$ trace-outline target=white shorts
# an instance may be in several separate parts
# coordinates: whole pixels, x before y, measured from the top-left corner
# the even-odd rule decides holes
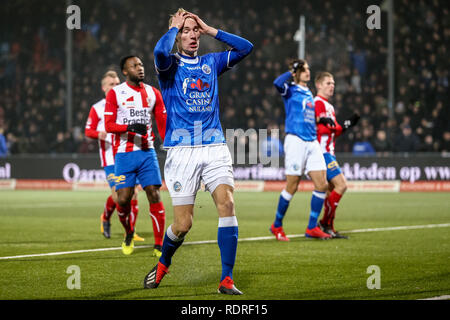
[[[227,184],[234,188],[234,180],[231,155],[229,151],[228,146],[224,145],[216,145],[196,147],[176,147],[168,149],[164,170],[165,182],[169,191],[174,206],[181,205],[194,204],[196,195],[201,186],[202,181],[204,183],[206,191],[213,193],[217,186],[221,184]]]
[[[305,141],[295,135],[289,134],[285,137],[284,147],[285,153],[285,175],[301,176],[311,171],[326,171],[326,166],[323,154],[319,144],[317,140],[311,141]]]

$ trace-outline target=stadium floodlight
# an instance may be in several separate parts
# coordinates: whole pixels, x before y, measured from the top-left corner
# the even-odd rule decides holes
[[[298,42],[299,42],[298,54],[298,58],[300,59],[304,59],[305,57],[305,43],[306,39],[305,34],[305,16],[301,15],[299,21],[299,28],[295,33],[293,39]]]

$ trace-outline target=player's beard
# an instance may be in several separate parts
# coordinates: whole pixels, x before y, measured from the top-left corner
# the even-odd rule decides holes
[[[144,75],[141,79],[139,75],[135,75],[137,76],[130,76],[130,80],[135,83],[138,84],[139,84],[144,81],[145,75]]]

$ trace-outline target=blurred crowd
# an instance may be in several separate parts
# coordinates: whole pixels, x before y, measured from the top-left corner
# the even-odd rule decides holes
[[[333,102],[340,122],[357,110],[361,115],[360,123],[340,138],[336,145],[337,152],[372,153],[409,152],[450,152],[449,75],[449,50],[450,22],[447,2],[443,0],[418,0],[412,5],[408,0],[395,0],[395,51],[396,93],[391,118],[388,103],[387,38],[387,13],[382,11],[381,29],[369,30],[366,25],[368,5],[377,4],[382,8],[383,1],[334,1],[305,1],[230,0],[226,6],[220,1],[186,0],[181,3],[184,8],[197,14],[209,25],[243,36],[254,44],[254,52],[239,65],[222,76],[220,82],[220,100],[223,128],[280,129],[280,140],[283,141],[284,121],[284,104],[272,84],[273,80],[287,69],[288,61],[298,56],[298,43],[293,38],[299,26],[299,15],[306,17],[306,59],[310,65],[313,79],[316,72],[325,70],[334,74],[336,86]],[[179,4],[174,2],[136,1],[73,1],[81,10],[81,30],[73,30],[73,100],[72,127],[66,128],[65,22],[67,18],[65,1],[42,1],[8,0],[1,6],[0,61],[0,142],[3,135],[9,154],[32,153],[80,153],[97,152],[97,142],[84,138],[84,127],[91,106],[104,97],[100,87],[100,78],[107,69],[117,70],[120,57],[132,53],[141,56],[146,67],[146,82],[158,88],[153,62],[153,48],[163,33],[167,31],[169,15],[177,10]],[[222,43],[208,38],[201,39],[200,54],[227,49]],[[314,84],[312,80],[309,87],[315,92]]]

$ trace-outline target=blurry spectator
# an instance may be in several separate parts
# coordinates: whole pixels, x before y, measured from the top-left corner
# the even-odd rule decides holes
[[[352,151],[353,155],[360,156],[365,156],[374,155],[376,154],[375,150],[372,145],[369,141],[363,141],[361,142],[357,142],[353,145],[353,149]]]
[[[364,127],[362,132],[362,136],[361,141],[356,142],[353,146],[353,150],[352,151],[353,155],[375,155],[375,150],[370,141],[372,135],[372,131],[370,127]],[[364,126],[364,121],[362,121],[360,125]]]
[[[0,158],[3,158],[7,156],[8,154],[8,149],[6,137],[4,135],[4,129],[0,127]]]
[[[450,153],[450,131],[445,131],[443,134],[443,139],[442,143],[440,147],[440,151],[448,153]]]
[[[364,76],[366,73],[367,67],[366,60],[366,56],[367,56],[365,52],[359,48],[358,48],[355,53],[354,53],[351,55],[351,59],[355,68],[356,68],[361,76]]]
[[[352,74],[351,80],[351,84],[354,88],[357,94],[361,94],[362,91],[361,86],[361,78],[357,69],[355,68],[354,67]]]
[[[49,151],[52,153],[65,153],[66,149],[65,135],[63,131],[62,133],[61,131],[57,133],[56,137],[56,141],[53,142],[50,146]]]
[[[397,137],[395,143],[394,150],[397,152],[417,152],[420,146],[420,142],[416,134],[412,132],[412,128],[408,125],[404,125],[401,132]]]
[[[421,145],[419,151],[424,152],[437,152],[438,150],[438,145],[435,143],[433,138],[431,134],[427,134],[424,139],[424,141]]]
[[[386,154],[388,152],[392,150],[392,148],[391,144],[387,139],[386,131],[384,130],[378,130],[376,134],[376,137],[373,144],[375,150],[378,154],[378,152]]]

